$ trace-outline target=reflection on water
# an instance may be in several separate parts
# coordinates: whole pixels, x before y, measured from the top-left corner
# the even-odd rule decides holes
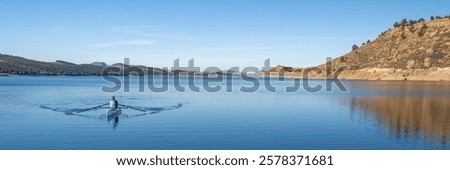
[[[447,83],[440,84],[438,83],[416,83],[412,82],[408,83],[403,82],[386,84],[384,83],[372,83],[368,86],[354,86],[361,91],[350,96],[349,103],[353,113],[357,110],[363,113],[365,117],[372,117],[380,124],[387,128],[392,136],[398,139],[402,139],[416,141],[438,141],[442,146],[447,147],[450,145],[450,102],[449,87]],[[364,95],[366,93],[374,93],[376,94]]]
[[[111,124],[112,124],[114,130],[118,127],[119,123],[119,116],[114,116],[112,117],[107,117],[107,122]]]

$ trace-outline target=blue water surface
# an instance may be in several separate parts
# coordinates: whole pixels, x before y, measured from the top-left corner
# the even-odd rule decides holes
[[[227,92],[226,86],[217,92],[209,92],[200,86],[200,92],[195,92],[186,87],[186,92],[178,92],[174,85],[174,79],[170,78],[167,84],[169,90],[165,92],[152,92],[146,86],[143,92],[139,92],[138,78],[131,77],[130,92],[124,92],[123,85],[119,92],[109,93],[102,91],[102,86],[110,87],[114,84],[99,77],[50,77],[14,76],[0,78],[0,149],[61,149],[65,150],[80,149],[127,149],[149,150],[170,149],[261,149],[267,150],[282,149],[357,149],[450,149],[450,82],[406,82],[384,81],[343,81],[348,91],[340,91],[335,84],[331,92],[324,89],[317,92],[309,92],[302,88],[294,92],[285,92],[284,88],[293,85],[295,80],[270,79],[277,92],[271,92],[262,87],[254,92],[242,92],[238,89],[242,86],[253,86],[251,82],[233,78],[230,86],[233,91]],[[114,94],[122,105],[132,106],[141,110],[123,108],[121,116],[111,120],[104,116],[107,109],[98,108],[78,113],[78,111],[107,103]],[[325,80],[310,80],[311,85],[327,85]],[[179,83],[187,86],[189,79],[180,77]],[[159,85],[163,84],[161,78],[155,78],[151,81]],[[202,78],[196,78],[193,83],[202,86]],[[227,85],[219,82],[210,85]],[[149,81],[145,78],[144,86]],[[263,82],[268,80],[258,79]]]

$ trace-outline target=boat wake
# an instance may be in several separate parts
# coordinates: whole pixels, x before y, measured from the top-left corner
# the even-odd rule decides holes
[[[102,109],[99,107],[103,107],[101,106],[90,108],[69,108],[71,109],[65,108],[54,108],[49,106],[41,105],[40,107],[44,109],[52,110],[57,112],[61,112],[66,114],[69,115],[73,115],[79,113],[90,111]]]
[[[142,116],[154,114],[161,112],[166,111],[177,109],[183,106],[183,104],[179,103],[177,104],[172,106],[158,107],[145,107],[137,106],[123,105],[119,105],[119,108],[123,110],[124,109],[129,109],[141,112],[140,114],[131,114],[133,115],[126,114],[122,114],[121,117],[129,118]],[[84,114],[80,114],[82,113],[103,109],[109,109],[108,104],[103,104],[94,107],[86,108],[59,108],[42,105],[40,106],[41,108],[51,110],[57,112],[61,112],[67,115],[72,115],[86,117],[90,117],[101,118],[105,116],[106,115],[97,116]]]

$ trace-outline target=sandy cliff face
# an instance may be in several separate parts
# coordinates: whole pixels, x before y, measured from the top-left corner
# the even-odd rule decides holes
[[[450,19],[446,18],[437,20],[398,27],[388,31],[375,40],[351,52],[332,61],[332,68],[327,71],[335,72],[339,66],[344,66],[348,68],[336,77],[329,78],[350,79],[387,80],[445,80],[450,81]],[[308,74],[310,78],[325,78],[326,69],[325,64],[318,66],[324,71],[313,71]],[[286,77],[304,77],[303,73],[287,71]]]

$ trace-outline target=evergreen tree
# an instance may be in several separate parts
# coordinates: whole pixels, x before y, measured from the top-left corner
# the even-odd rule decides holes
[[[394,28],[395,28],[399,27],[399,23],[397,22],[394,23]]]
[[[406,26],[408,22],[407,23],[407,19],[403,19],[400,24],[401,24],[402,27],[405,27]]]
[[[352,51],[357,50],[359,47],[357,45],[353,45],[352,47]]]

